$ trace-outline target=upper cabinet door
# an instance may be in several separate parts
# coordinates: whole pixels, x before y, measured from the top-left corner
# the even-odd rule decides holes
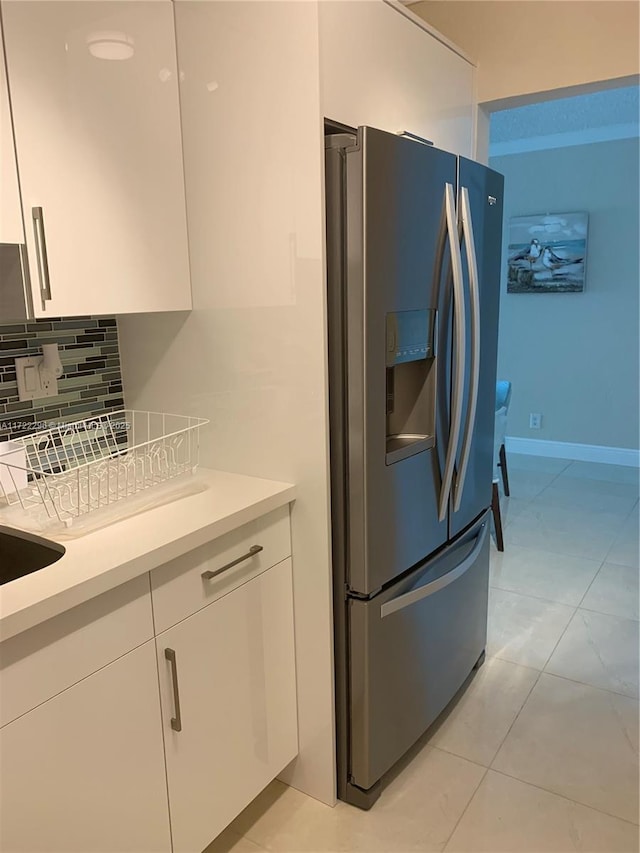
[[[469,157],[473,157],[476,111],[474,66],[396,9],[381,0],[366,0],[357,3],[350,0],[319,3],[321,101],[324,117],[352,126],[368,125],[391,132],[408,131],[431,140],[436,147]]]
[[[24,244],[24,234],[20,201],[18,179],[12,130],[9,97],[6,75],[4,53],[2,46],[2,23],[0,19],[0,189],[0,244]]]
[[[0,16],[0,325],[8,321],[22,321],[33,316],[33,310],[28,273],[28,266],[16,159],[3,42],[2,21]]]
[[[17,155],[36,317],[189,310],[191,301],[173,7],[170,0],[145,0],[110,2],[41,0],[34,2],[3,0],[1,5]]]

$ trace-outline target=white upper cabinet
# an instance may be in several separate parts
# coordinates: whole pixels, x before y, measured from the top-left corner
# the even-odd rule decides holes
[[[379,0],[335,0],[319,3],[321,103],[324,117],[352,126],[369,125],[391,132],[408,131],[430,140],[438,147],[466,157],[474,157],[475,125],[475,66],[390,5]]]
[[[9,100],[2,40],[2,23],[0,18],[0,243],[24,243],[24,233],[20,200],[17,170],[13,140]]]
[[[37,317],[189,310],[191,301],[173,7],[170,0],[111,1],[74,0],[70,2],[5,0],[1,4],[14,128],[35,310]]]

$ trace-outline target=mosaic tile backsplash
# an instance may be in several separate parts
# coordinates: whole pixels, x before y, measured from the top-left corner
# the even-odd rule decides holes
[[[116,319],[105,318],[79,317],[71,319],[55,319],[0,326],[0,441],[43,429],[56,422],[67,422],[122,409],[124,404]],[[64,372],[58,382],[59,395],[39,400],[21,402],[18,398],[15,358],[40,355],[42,343],[58,343]]]

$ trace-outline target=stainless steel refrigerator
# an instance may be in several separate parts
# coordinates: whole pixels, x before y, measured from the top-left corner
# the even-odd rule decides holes
[[[428,728],[483,659],[486,637],[489,557],[489,509],[491,499],[503,188],[503,176],[481,165],[409,137],[361,126],[354,132],[327,133],[326,168],[331,462],[339,798],[368,809],[379,795],[381,778]]]

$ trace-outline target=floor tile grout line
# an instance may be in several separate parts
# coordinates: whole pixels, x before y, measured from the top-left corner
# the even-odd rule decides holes
[[[277,783],[276,788],[282,786],[277,798],[262,812],[253,821],[247,828],[247,832],[239,833],[235,830],[231,830],[237,835],[241,835],[253,844],[263,848],[266,851],[271,850],[254,839],[247,833],[251,832],[260,819],[271,810],[282,796],[290,789],[315,802],[322,802],[292,786],[282,781],[276,777],[269,782],[255,798],[253,802],[261,797],[267,789]],[[236,815],[236,817],[223,831],[228,830],[240,815]],[[326,808],[336,808],[332,807],[327,805]],[[248,806],[240,814],[250,807]],[[337,800],[336,805],[341,801]]]
[[[267,849],[262,845],[257,843],[251,839],[247,836],[230,829],[228,825],[220,834],[227,833],[231,835],[235,836],[235,839],[248,841],[251,845],[255,847],[261,851],[265,851],[265,853],[268,853]],[[207,853],[207,847],[202,853]],[[212,843],[213,843],[217,840],[218,836],[217,836]]]
[[[539,673],[525,700],[498,749],[491,763],[490,769],[494,769],[493,766],[499,752],[512,729],[525,707],[535,687],[538,683],[542,675],[558,678],[571,683],[623,697],[635,701],[639,701],[636,697],[632,697],[627,694],[623,694],[606,688],[599,687],[572,679],[547,671],[546,667],[551,659],[577,612],[580,608],[576,607],[570,619],[546,661],[543,668]]]
[[[637,509],[640,499],[635,502],[633,506],[625,518],[622,526],[626,525],[629,520],[635,511],[637,515]],[[617,545],[620,538],[619,534],[614,540],[608,550],[603,561],[606,562],[608,557],[615,545]],[[617,532],[620,533],[620,531]]]
[[[604,566],[608,561],[608,557],[614,547],[618,542],[620,537],[619,535],[614,540],[605,555],[600,567],[597,572],[587,590],[582,598],[578,607],[581,607],[582,603],[588,594],[591,588],[600,574]],[[625,517],[623,524],[624,527],[638,506],[640,500],[636,500],[633,506]],[[596,613],[601,611],[592,611]],[[610,614],[602,614],[606,616]],[[616,565],[614,562],[612,565]],[[583,609],[589,609],[588,607]]]
[[[633,622],[640,622],[640,617],[638,618],[631,616],[624,616],[617,613],[616,614],[595,609],[591,607],[585,607],[579,604],[578,609],[581,610],[599,615],[610,617]]]
[[[443,848],[443,853],[446,853],[446,849],[458,826],[477,795],[480,788],[487,775],[492,768],[492,764],[516,721],[529,698],[542,673],[538,672],[515,717],[508,729],[504,737],[500,742],[488,766],[485,767],[485,771],[479,783],[460,816],[447,839]]]
[[[575,606],[574,611],[557,641],[554,646],[551,652],[547,658],[543,666],[542,671],[544,673],[546,667],[553,656],[560,643],[568,630],[569,626],[573,621],[576,615],[579,608]]]
[[[477,760],[451,751],[440,746],[433,745],[428,739],[425,744],[425,746],[432,750],[435,750],[449,756],[453,756],[483,769],[488,769],[488,766]]]
[[[269,853],[269,849],[262,845],[257,843],[244,835],[238,835],[238,839],[241,840],[248,841],[251,845],[255,847],[260,851],[264,851],[264,853]]]
[[[541,546],[538,550],[546,554],[553,554],[566,557],[571,557],[577,559],[589,559],[598,562],[600,558],[605,562],[607,557],[596,558],[573,552],[565,551],[560,551],[556,549],[547,549]],[[505,546],[529,547],[521,545],[517,542],[512,541],[509,539],[505,539]],[[508,527],[504,534],[507,535]]]
[[[613,525],[616,533],[620,532],[628,523],[633,509],[599,509],[556,502],[550,503],[541,497],[533,499],[530,505],[522,510],[516,519],[531,511],[539,513],[553,512],[554,516],[571,514],[581,522],[598,521],[603,528],[606,524],[608,530]]]
[[[490,588],[528,598],[553,604],[557,604],[568,607],[580,608],[581,604],[570,604],[565,601],[560,601],[556,599],[552,599],[541,596],[534,595],[530,593],[499,586],[490,582]],[[602,566],[600,566],[596,572],[596,574],[593,579],[589,584],[589,588],[601,570]],[[581,602],[584,598],[586,593],[581,597]],[[547,553],[555,553],[553,552],[544,552]],[[609,615],[604,613],[601,615]]]
[[[558,525],[538,516],[533,518],[522,513],[511,523],[515,525],[519,522],[520,532],[526,534],[534,534],[538,536],[548,535],[570,537],[589,542],[592,548],[607,548],[601,557],[592,557],[584,553],[574,554],[577,558],[599,560],[604,560],[610,552],[612,547],[618,543],[617,531],[612,532],[610,528],[599,530],[590,525],[591,519],[585,517],[578,521],[574,520],[571,524]],[[550,550],[543,546],[533,547],[529,545],[522,545],[515,543],[520,547],[526,547],[532,550]],[[585,527],[589,535],[585,538]]]
[[[488,769],[502,776],[532,787],[565,800],[565,801],[594,811],[605,816],[621,821],[637,829],[640,825],[633,821],[605,811],[595,806],[571,798],[556,791],[525,779],[519,777],[496,768],[492,767]]]
[[[539,546],[537,548],[533,548],[527,545],[523,545],[517,542],[513,542],[510,537],[508,538],[510,532],[514,532],[509,527],[505,527],[505,545],[509,545],[522,548],[528,548],[531,550],[538,550],[547,553],[551,553],[562,556],[572,557],[578,559],[590,559],[596,562],[600,559],[606,562],[606,556],[610,553],[611,549],[615,543],[615,541],[611,543],[605,555],[601,558],[594,558],[581,554],[571,553],[567,551],[559,551],[556,549],[549,549]],[[562,535],[562,530],[558,532]],[[514,519],[515,523],[518,519]]]
[[[539,553],[541,552],[545,554],[554,553],[561,557],[571,556],[558,551],[550,551],[539,546],[514,544],[512,547],[528,552]],[[599,559],[590,557],[578,556],[573,559],[586,560],[595,563],[600,563]],[[501,553],[508,555],[509,552],[498,552],[496,548],[496,555]],[[602,561],[604,563],[604,557]]]
[[[627,569],[634,570],[640,573],[640,567],[637,563],[631,564],[605,559],[604,562],[610,566]]]
[[[540,675],[545,675],[552,678],[564,681],[604,693],[622,697],[638,704],[640,710],[640,699],[636,697],[631,697],[625,694],[621,694],[604,687],[599,687],[592,684],[588,684],[570,679],[552,672],[546,672],[542,671]]]
[[[450,833],[447,837],[442,848],[443,853],[446,853],[446,849],[456,830],[477,794],[482,784],[488,773],[490,768],[483,765],[477,765],[483,767],[484,771],[479,781],[470,798],[452,829]]]
[[[481,781],[457,822],[447,840],[444,847],[445,852],[458,826],[474,800],[478,794],[478,792],[489,771],[501,774],[501,775],[531,786],[576,805],[591,809],[608,817],[622,821],[632,826],[637,827],[633,822],[593,807],[593,806],[581,803],[556,792],[531,783],[519,778],[495,769],[494,764],[497,757],[501,749],[518,720],[527,704],[534,689],[539,682],[542,675],[552,675],[557,678],[561,678],[565,681],[578,684],[582,686],[593,688],[593,685],[591,685],[558,676],[546,671],[547,666],[573,620],[580,609],[588,609],[579,607],[592,585],[600,573],[606,561],[607,557],[614,545],[616,540],[613,541],[597,569],[585,592],[577,605],[567,605],[563,602],[555,602],[552,600],[529,595],[525,593],[514,593],[532,599],[554,603],[562,604],[573,609],[571,616],[548,657],[547,658],[542,669],[538,671],[536,668],[528,667],[538,674],[537,675],[521,706],[508,729],[504,737],[497,748],[489,766],[483,776]],[[527,503],[530,505],[543,494],[545,490],[551,486],[561,475],[570,469],[572,463],[570,462],[555,478],[534,497]],[[615,691],[608,690],[604,688],[595,688],[614,695],[620,695],[633,700],[635,697],[630,697],[626,694],[620,694]],[[638,502],[637,500],[633,507],[625,517],[623,524],[625,524]],[[549,551],[545,553],[553,553],[560,554],[561,552],[553,551]],[[561,554],[561,556],[574,556],[572,555],[567,555]],[[503,590],[501,591],[511,592],[511,590]],[[492,587],[494,588],[501,589],[500,587]],[[507,662],[514,663],[513,661],[505,661]],[[524,665],[519,663],[515,665]]]
[[[539,673],[543,671],[532,665],[514,661],[508,660],[504,658],[500,658],[494,654],[486,653],[486,660],[498,660],[502,662],[507,663],[511,665],[531,670],[533,672]]]
[[[488,765],[478,765],[491,770],[492,764],[524,707],[543,672],[543,671],[521,664],[516,664],[511,661],[506,661],[502,659],[489,657],[489,659],[499,660],[502,662],[527,669],[536,675],[519,708],[512,722],[509,726],[504,736],[500,741]],[[438,748],[443,751],[476,764],[480,763],[458,753],[452,752],[441,747],[432,747]]]
[[[559,477],[563,474],[571,467],[572,461],[569,461],[569,464],[551,479],[551,480],[541,491],[536,497],[540,495],[554,483],[558,480]]]
[[[491,657],[502,662],[509,663],[513,665],[520,666],[530,669],[533,671],[542,674],[543,670],[530,664],[524,664],[513,660],[508,658],[500,657],[498,653],[493,653]]]
[[[546,601],[551,604],[560,604],[573,610],[571,615],[560,636],[553,647],[551,652],[544,662],[542,669],[538,669],[537,667],[529,667],[535,669],[542,673],[551,658],[579,608],[578,606],[567,605],[545,599],[536,598],[536,597],[521,593],[513,593],[508,590],[504,590],[500,589],[500,591],[508,592],[514,595],[519,595],[525,598],[530,598],[536,601]],[[513,663],[518,663],[515,661],[509,661]]]
[[[598,569],[595,575],[581,599],[579,604],[569,604],[565,602],[534,595],[520,591],[503,587],[490,583],[490,589],[494,589],[499,591],[535,600],[552,604],[557,604],[566,607],[573,608],[575,612],[571,616],[569,622],[563,631],[563,635],[578,610],[581,610],[603,616],[624,621],[639,622],[640,620],[633,617],[609,613],[590,607],[583,607],[582,603],[603,568],[606,561],[603,561],[602,565]],[[527,666],[518,661],[508,661],[520,665]],[[552,656],[555,649],[562,638],[561,636],[551,654]],[[634,568],[632,567],[620,566],[623,568]],[[529,667],[533,669],[537,669],[537,667]],[[548,662],[548,658],[545,665],[545,667]]]
[[[587,588],[578,605],[579,609],[592,587],[596,580],[599,576],[606,562],[606,555],[601,564],[589,585]]]
[[[613,468],[627,471],[630,469],[637,469],[636,465],[623,465],[615,463],[574,459],[566,459],[562,457],[538,457],[549,459],[559,459],[568,463],[560,474],[566,474],[568,469],[577,464],[583,464],[603,466],[606,468]],[[576,479],[594,480],[597,482],[603,482],[621,483],[627,485],[635,485],[635,483],[627,483],[623,480],[611,479],[607,479],[599,480],[593,477],[578,477],[571,478]],[[531,454],[519,454],[529,456]]]
[[[535,595],[505,588],[492,583],[490,586],[494,589],[500,589],[506,592],[513,592],[518,595],[523,595],[543,601],[550,601],[556,604],[562,604],[568,607],[581,607],[582,603],[591,589],[607,560],[607,558],[616,544],[620,537],[614,539],[602,560],[598,561],[588,557],[580,557],[576,555],[566,554],[559,551],[547,551],[543,548],[535,548],[525,545],[516,545],[515,547],[530,551],[541,551],[547,554],[556,554],[562,557],[572,556],[576,559],[592,560],[592,562],[601,562],[578,604],[568,604],[566,602]],[[623,517],[622,526],[626,524],[638,504],[638,500],[636,500],[633,506]],[[538,498],[534,498],[527,503],[532,504]],[[612,614],[602,613],[603,616],[614,615]],[[594,614],[602,611],[593,610]],[[590,611],[593,608],[583,608]],[[617,565],[615,562],[611,565]]]
[[[570,462],[562,471],[556,473],[542,472],[538,471],[534,468],[527,468],[523,469],[513,468],[514,472],[525,477],[531,473],[541,474],[551,478],[532,498],[534,500],[538,498],[550,488],[557,484],[560,479],[567,478],[577,483],[581,482],[608,483],[615,485],[628,486],[632,489],[635,484],[617,480],[599,479],[591,477],[571,477],[567,474],[574,462]],[[640,497],[636,490],[635,494],[634,507],[638,502]],[[605,493],[618,497],[615,493]]]
[[[534,689],[539,682],[541,676],[545,675],[548,677],[574,684],[604,693],[610,696],[618,696],[636,703],[640,706],[640,699],[623,694],[618,693],[607,688],[597,687],[593,685],[575,681],[551,672],[541,671],[530,691],[527,697],[495,755],[488,769],[504,773],[502,774],[513,778],[528,784],[533,784],[528,781],[499,770],[494,765],[499,752],[516,722],[524,709]],[[534,785],[551,793],[558,793],[539,785]],[[560,794],[556,794],[573,802],[577,802]],[[587,806],[590,808],[596,808],[592,806]],[[605,815],[610,813],[603,812]],[[614,814],[609,816],[616,817]],[[600,809],[594,809],[600,811]]]
[[[580,605],[598,576],[607,560],[607,557],[619,538],[620,531],[631,515],[637,505],[638,501],[636,501],[631,509],[625,516],[617,536],[613,541],[601,561],[594,575],[580,601],[578,605],[567,605],[562,602],[555,602],[550,599],[546,599],[519,592],[515,594],[541,601],[547,601],[550,603],[557,603],[566,606],[572,607],[573,612],[565,627],[544,664],[542,670],[536,670],[538,674],[527,695],[512,723],[497,749],[491,762],[487,772],[491,771],[501,773],[501,771],[495,769],[494,764],[501,749],[521,715],[529,700],[531,694],[540,680],[540,678],[543,674],[562,679],[569,682],[578,684],[585,687],[594,688],[594,686],[553,674],[546,671],[546,668],[576,615],[580,609],[588,609],[586,608],[581,608]],[[534,785],[542,790],[578,805],[583,805],[588,808],[594,808],[586,804],[582,804],[547,789]],[[529,506],[541,497],[544,493],[558,478],[562,472],[560,472],[541,492],[529,501]],[[630,697],[626,694],[621,694],[605,688],[595,688],[614,695],[620,695],[633,701],[636,697]],[[460,819],[456,824],[456,828],[462,818],[468,809],[471,803],[477,794],[477,789],[470,801],[467,805]],[[594,810],[618,820],[626,820],[615,815],[612,815],[599,809]],[[548,551],[545,553],[554,553],[563,556],[575,556],[573,555],[565,555],[557,551]],[[514,776],[510,777],[525,784],[532,784]],[[445,851],[453,834],[453,832],[445,844]],[[492,588],[499,589],[503,588],[492,585]],[[631,825],[636,826],[633,822],[625,821]],[[569,470],[570,464],[563,471]],[[510,590],[501,590],[507,592],[513,592]],[[504,777],[510,774],[502,773]],[[486,778],[486,772],[482,779]],[[544,551],[543,548],[538,550]],[[582,559],[590,559],[586,557]],[[597,613],[599,611],[592,611]],[[607,614],[600,614],[606,616]]]
[[[561,675],[552,671],[544,669],[541,674],[549,675],[581,686],[603,691],[614,695],[623,697],[640,703],[640,696],[631,696],[627,693],[623,693],[619,691],[613,690],[611,688],[598,686],[591,683],[580,681],[574,678],[570,678],[564,675]],[[545,666],[550,662],[548,661]]]
[[[543,671],[538,671],[538,674],[531,686],[524,700],[506,733],[504,737],[501,741],[489,765],[489,769],[493,769],[493,765],[501,749],[516,723],[530,698],[532,693],[539,681]]]

